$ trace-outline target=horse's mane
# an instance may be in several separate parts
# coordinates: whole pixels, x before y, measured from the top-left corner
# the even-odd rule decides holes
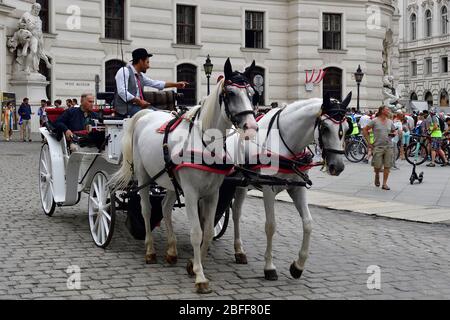
[[[213,121],[215,117],[215,113],[221,110],[216,105],[219,100],[219,97],[222,91],[225,79],[220,80],[212,91],[210,95],[204,99],[201,106],[203,115],[202,120],[202,127],[204,131],[210,129],[213,125],[212,121]]]
[[[319,108],[321,107],[323,103],[323,99],[317,98],[312,98],[310,99],[297,101],[290,104],[284,107],[287,113],[291,112],[289,111],[294,112],[300,109],[304,110],[306,112],[307,110]]]

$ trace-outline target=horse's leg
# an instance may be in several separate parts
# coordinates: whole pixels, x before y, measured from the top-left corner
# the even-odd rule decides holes
[[[304,270],[305,264],[309,254],[309,247],[312,230],[312,219],[307,200],[306,195],[306,189],[298,187],[288,190],[289,194],[294,202],[295,205],[301,216],[303,225],[303,237],[302,246],[299,255],[299,259],[292,264],[290,268],[290,272],[292,276],[296,279],[300,278]]]
[[[201,254],[203,262],[206,258],[208,253],[208,249],[210,245],[213,240],[214,234],[214,220],[219,196],[218,192],[209,196],[203,198],[200,202],[200,214],[203,220],[203,240],[201,248]]]
[[[266,219],[265,229],[267,240],[267,244],[265,256],[265,265],[264,272],[266,280],[274,281],[278,280],[278,277],[275,265],[273,263],[272,247],[273,237],[276,231],[276,224],[274,211],[275,199],[276,193],[269,187],[265,187],[263,188]]]
[[[197,293],[205,294],[212,292],[209,288],[209,282],[205,277],[201,260],[201,251],[202,233],[203,235],[199,217],[199,198],[196,190],[191,187],[187,182],[186,184],[182,186],[185,195],[185,202],[187,215],[191,226],[190,237],[194,253],[194,259],[189,261],[188,260],[187,270],[189,274],[196,277],[196,281],[195,281]]]
[[[173,229],[172,218],[173,207],[176,201],[176,196],[175,192],[168,191],[163,201],[162,205],[163,215],[167,230],[168,243],[168,247],[166,255],[166,261],[171,265],[177,264],[177,240]]]
[[[145,225],[146,234],[145,243],[146,252],[145,259],[146,264],[156,264],[157,262],[155,248],[154,250],[153,236],[151,230],[151,205],[149,197],[150,192],[150,188],[149,186],[139,191],[139,193],[141,200],[141,210]],[[139,187],[147,184],[150,180],[150,178],[142,164],[140,159],[134,156],[135,174],[137,178]]]
[[[248,263],[246,254],[243,248],[240,233],[240,219],[242,212],[242,207],[246,197],[247,193],[247,188],[237,188],[236,191],[232,209],[234,226],[234,242],[235,256],[236,264],[246,264]]]

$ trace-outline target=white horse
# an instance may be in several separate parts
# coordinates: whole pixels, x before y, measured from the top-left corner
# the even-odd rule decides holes
[[[264,141],[268,132],[277,143],[278,148],[270,151],[286,158],[294,159],[314,141],[320,146],[328,173],[333,176],[337,176],[341,174],[345,167],[343,160],[344,153],[343,148],[345,135],[350,129],[345,117],[345,111],[351,100],[351,92],[342,103],[332,100],[326,95],[323,100],[317,98],[293,103],[284,108],[278,108],[271,111],[259,121],[259,132],[257,141]],[[303,224],[303,240],[298,260],[291,265],[290,272],[294,278],[299,279],[303,271],[308,257],[310,240],[312,229],[312,220],[306,195],[306,187],[279,187],[263,186],[264,201],[266,217],[266,224],[265,228],[267,239],[264,274],[267,280],[277,280],[278,278],[272,255],[272,243],[276,227],[274,208],[275,196],[284,190],[287,190],[301,216]],[[247,258],[241,240],[239,223],[242,211],[242,206],[247,193],[247,188],[237,188],[232,210],[233,214],[235,238],[235,256],[237,264],[247,264]],[[281,173],[274,172],[275,176],[284,179],[293,179],[302,181],[301,177],[294,173]],[[227,143],[235,143],[232,136]]]
[[[192,144],[205,150],[203,146],[211,143],[211,135],[219,133],[223,139],[220,148],[223,149],[226,133],[234,125],[247,139],[256,136],[257,125],[251,100],[254,93],[247,79],[255,64],[248,68],[244,74],[233,72],[229,58],[225,64],[225,78],[219,82],[209,97],[204,100],[202,104],[187,113],[183,120],[169,136],[167,145],[173,158],[177,158],[181,150],[186,154],[190,154]],[[188,166],[177,170],[171,170],[177,183],[184,193],[186,209],[191,228],[190,233],[194,254],[194,259],[188,263],[188,272],[196,277],[196,288],[198,293],[210,293],[209,283],[203,272],[202,259],[206,258],[208,247],[213,239],[214,220],[218,199],[218,191],[223,182],[225,176],[212,172],[202,171]],[[119,188],[126,187],[132,179],[133,173],[140,187],[146,185],[165,168],[166,164],[163,152],[163,143],[164,135],[157,133],[158,129],[174,117],[169,113],[156,111],[141,111],[132,118],[123,139],[123,159],[121,168],[113,178],[111,184]],[[157,184],[168,191],[163,203],[163,212],[168,232],[168,247],[166,260],[173,265],[177,260],[176,238],[173,229],[171,220],[172,208],[176,200],[176,187],[166,171],[165,173],[156,179]],[[146,233],[146,263],[151,264],[157,263],[150,223],[151,213],[151,205],[149,199],[149,186],[139,191],[141,197],[142,213],[145,221]]]

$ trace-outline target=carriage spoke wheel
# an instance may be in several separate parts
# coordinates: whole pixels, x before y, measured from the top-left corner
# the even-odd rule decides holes
[[[91,184],[88,203],[89,220],[91,235],[96,245],[101,248],[106,248],[109,244],[112,238],[115,222],[115,201],[113,193],[110,193],[107,184],[107,177],[101,172],[97,172],[94,177]]]
[[[231,208],[231,204],[224,212],[221,217],[216,217],[215,221],[214,234],[213,240],[215,241],[221,238],[225,233],[227,229],[229,221]]]
[[[53,187],[52,166],[50,156],[49,148],[48,144],[44,144],[41,149],[39,167],[39,185],[40,197],[42,208],[44,212],[47,216],[52,216],[54,213],[56,205],[53,195]]]

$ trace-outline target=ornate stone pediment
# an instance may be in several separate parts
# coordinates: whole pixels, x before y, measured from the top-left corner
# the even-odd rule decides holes
[[[408,5],[407,9],[409,13],[417,13],[419,8],[418,4],[416,3],[412,3]]]
[[[422,5],[423,8],[425,8],[425,10],[428,9],[432,9],[434,5],[434,1],[432,0],[427,0],[423,1],[421,5]]]
[[[448,5],[450,3],[449,0],[437,0],[437,3],[440,5]]]

